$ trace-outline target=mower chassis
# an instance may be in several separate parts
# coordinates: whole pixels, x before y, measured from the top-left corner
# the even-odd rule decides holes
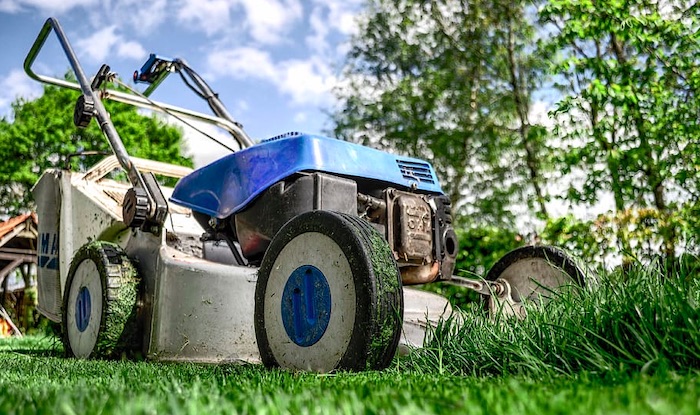
[[[215,362],[224,362],[241,360],[251,362],[259,361],[253,321],[254,295],[258,269],[247,267],[220,264],[185,254],[164,244],[157,236],[136,231],[125,250],[130,257],[139,258],[144,286],[144,298],[152,300],[143,304],[144,318],[144,350],[149,358],[160,360]]]
[[[218,363],[236,361],[259,362],[260,358],[254,330],[254,302],[258,268],[217,263],[202,258],[200,236],[202,231],[189,209],[170,205],[164,231],[159,235],[126,227],[121,220],[121,200],[130,186],[105,177],[120,165],[114,156],[109,156],[84,174],[62,170],[51,170],[44,173],[33,191],[38,204],[40,242],[39,295],[39,310],[53,321],[60,322],[62,298],[66,288],[66,278],[76,250],[92,241],[104,241],[118,244],[135,265],[142,282],[139,310],[143,351],[149,359],[168,361],[188,361]],[[423,345],[426,328],[452,312],[448,302],[438,295],[404,288],[405,315],[400,345],[402,350]],[[190,169],[136,158],[131,159],[140,171],[179,176],[188,174]],[[162,188],[166,198],[172,189]]]

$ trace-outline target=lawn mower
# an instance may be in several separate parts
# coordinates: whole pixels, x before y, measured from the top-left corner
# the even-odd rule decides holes
[[[584,283],[585,274],[566,253],[551,247],[527,247],[508,253],[481,280],[453,276],[458,248],[449,198],[443,193],[431,163],[420,159],[393,155],[364,146],[317,135],[291,132],[258,142],[251,139],[203,79],[183,60],[152,55],[133,79],[149,85],[145,91],[108,89],[107,85],[120,80],[104,64],[92,79],[88,79],[57,19],[48,18],[24,61],[25,72],[34,80],[80,91],[73,113],[75,125],[85,127],[95,118],[114,153],[83,172],[55,168],[45,171],[33,189],[39,219],[38,310],[59,325],[67,354],[81,358],[110,357],[139,352],[149,359],[162,361],[225,362],[263,362],[266,366],[308,371],[370,370],[386,368],[398,350],[422,346],[427,329],[453,313],[446,298],[407,286],[445,280],[481,292],[492,312],[505,309],[522,316],[525,300],[539,301],[562,286]],[[187,122],[194,120],[211,124],[231,133],[231,153],[198,170],[130,157],[101,100],[105,98],[157,111]],[[171,73],[178,73],[186,85],[207,102],[214,116],[154,101],[148,96]],[[34,73],[33,62],[53,30],[77,78],[77,83]],[[160,184],[157,175],[179,178],[173,189]]]

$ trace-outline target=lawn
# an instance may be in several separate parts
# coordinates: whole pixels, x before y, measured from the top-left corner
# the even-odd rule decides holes
[[[700,367],[698,283],[685,272],[664,280],[648,270],[640,270],[621,281],[619,276],[604,277],[598,290],[559,298],[543,309],[530,309],[527,321],[489,321],[476,306],[466,310],[461,325],[448,322],[436,331],[428,348],[397,358],[387,371],[322,375],[271,370],[255,365],[221,365],[167,364],[144,361],[81,361],[62,357],[61,345],[54,337],[38,336],[0,340],[0,414],[42,413],[57,414],[162,413],[166,414],[263,413],[366,413],[575,414],[700,414],[700,382],[697,375]]]

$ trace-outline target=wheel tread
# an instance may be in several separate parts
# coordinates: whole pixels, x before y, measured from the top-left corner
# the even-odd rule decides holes
[[[264,316],[265,292],[270,271],[280,251],[299,235],[309,232],[319,232],[329,237],[345,249],[346,258],[352,269],[357,298],[356,320],[348,347],[334,368],[327,368],[323,370],[379,370],[387,367],[394,358],[401,332],[403,314],[403,296],[399,270],[386,241],[368,222],[358,217],[336,212],[322,211],[305,212],[292,219],[278,231],[264,257],[259,271],[256,289],[255,328],[262,359],[267,366],[274,367],[280,365],[272,352],[267,335],[267,326]]]
[[[63,340],[66,352],[72,353],[66,328],[66,316],[68,288],[79,264],[86,260],[93,261],[101,275],[103,290],[103,308],[97,341],[91,357],[106,358],[117,357],[125,353],[130,353],[138,349],[140,345],[139,335],[140,331],[138,315],[138,300],[140,281],[134,266],[119,246],[103,241],[95,241],[81,247],[74,256],[69,273],[63,307],[64,319]]]
[[[374,280],[378,292],[391,297],[391,301],[380,301],[377,305],[377,318],[376,323],[371,332],[373,337],[382,340],[370,347],[378,349],[370,352],[366,368],[384,368],[388,366],[393,358],[400,338],[403,317],[402,313],[403,307],[403,300],[401,278],[390,248],[384,239],[370,223],[363,219],[356,216],[338,213],[354,227],[358,236],[365,242],[364,246],[369,247],[369,254],[376,278]],[[382,263],[388,260],[393,263],[394,275],[381,272],[388,269],[387,264]],[[382,332],[390,328],[394,334],[390,337],[384,336]],[[391,306],[398,299],[401,309],[397,310]]]

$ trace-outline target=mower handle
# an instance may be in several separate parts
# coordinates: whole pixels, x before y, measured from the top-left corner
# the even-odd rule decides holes
[[[190,119],[199,121],[216,126],[228,132],[235,140],[241,149],[253,146],[253,141],[235,121],[217,116],[210,115],[155,101],[136,95],[110,89],[100,91],[101,97],[115,101],[147,109],[180,116]],[[78,91],[85,93],[82,87],[83,83],[79,84],[61,79],[44,75],[37,74],[33,71],[32,66],[45,41],[53,28],[56,32],[58,38],[79,81],[81,81],[75,68],[79,63],[57,19],[48,18],[24,61],[24,69],[28,76],[37,81],[44,83]],[[90,84],[82,73],[87,85]]]
[[[100,96],[95,90],[99,88],[101,82],[110,76],[108,66],[103,64],[92,83],[89,82],[69,42],[58,21],[50,17],[43,26],[24,63],[25,69],[30,77],[40,80],[31,69],[33,63],[51,31],[54,30],[79,83],[79,89],[82,93],[77,102],[74,112],[74,123],[79,126],[87,126],[93,117],[96,118],[101,130],[107,139],[117,160],[126,173],[132,186],[127,195],[132,194],[133,203],[124,203],[123,208],[123,219],[128,226],[140,226],[148,224],[150,231],[159,232],[167,215],[168,207],[153,174],[142,174],[131,160],[118,133],[110,119],[109,113],[105,109]],[[126,219],[129,213],[131,218]]]
[[[30,77],[41,82],[46,82],[41,77],[33,72],[31,68],[39,52],[53,29],[74,72],[80,85],[64,81],[55,84],[59,86],[67,86],[72,89],[80,90],[87,101],[94,107],[93,114],[97,119],[98,124],[108,140],[111,147],[120,164],[125,171],[131,183],[135,187],[146,188],[143,178],[131,161],[122,141],[113,125],[110,121],[109,116],[100,99],[92,88],[90,82],[86,76],[70,44],[57,19],[53,18],[48,18],[31,48],[24,62],[25,71]]]

